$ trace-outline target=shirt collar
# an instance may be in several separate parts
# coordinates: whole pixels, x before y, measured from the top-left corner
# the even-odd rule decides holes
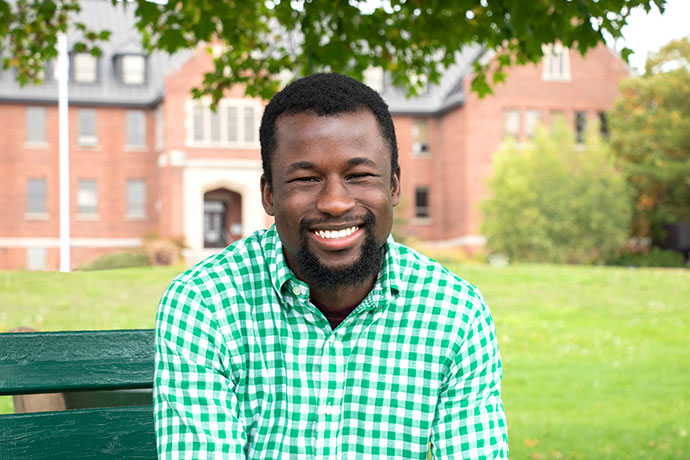
[[[265,255],[265,259],[273,287],[283,305],[291,306],[292,302],[287,302],[284,296],[294,296],[306,301],[309,297],[309,289],[307,284],[299,280],[287,265],[283,251],[283,247],[274,224],[264,233],[262,244]],[[367,305],[367,309],[373,309],[379,306],[390,304],[399,291],[399,278],[398,273],[400,269],[398,248],[393,238],[390,234],[384,246],[385,254],[383,264],[373,288],[363,303]]]

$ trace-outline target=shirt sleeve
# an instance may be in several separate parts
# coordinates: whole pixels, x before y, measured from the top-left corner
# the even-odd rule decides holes
[[[442,385],[432,431],[432,455],[434,459],[461,458],[467,460],[508,459],[507,428],[504,410],[500,396],[502,365],[492,318],[484,302],[480,300],[480,308],[471,322],[449,369],[449,378]]]
[[[237,409],[236,385],[223,362],[227,363],[228,350],[211,311],[204,305],[198,292],[181,281],[173,281],[161,299],[156,324],[154,394],[154,410],[158,452],[160,459],[245,459],[244,448],[246,437]]]

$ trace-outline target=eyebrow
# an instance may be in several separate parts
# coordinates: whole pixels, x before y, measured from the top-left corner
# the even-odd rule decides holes
[[[370,159],[361,157],[356,157],[349,160],[348,159],[348,164],[351,166],[363,165],[370,166],[376,166],[376,163]]]
[[[314,170],[318,168],[314,163],[307,161],[298,161],[291,164],[288,168],[287,172],[290,173],[295,171],[304,169],[307,170]],[[376,166],[376,163],[370,159],[362,157],[356,157],[348,160],[347,162],[349,166],[356,166],[361,165],[372,166]]]
[[[289,173],[302,169],[312,170],[316,169],[316,165],[310,162],[306,161],[299,161],[291,164],[288,168],[287,172]]]

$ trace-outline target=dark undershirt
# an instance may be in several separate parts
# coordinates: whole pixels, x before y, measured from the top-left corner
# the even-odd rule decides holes
[[[311,301],[322,313],[328,321],[333,331],[359,304],[356,304],[352,306],[343,308],[334,308],[323,305],[317,302],[312,298]]]

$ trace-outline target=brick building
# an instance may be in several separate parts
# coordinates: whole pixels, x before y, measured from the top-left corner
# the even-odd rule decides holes
[[[204,47],[174,56],[143,54],[130,11],[114,10],[107,3],[86,1],[82,13],[94,27],[109,28],[113,33],[100,58],[74,53],[70,55],[69,113],[70,149],[71,264],[73,268],[103,253],[139,246],[147,233],[157,233],[164,237],[184,236],[189,249],[186,257],[194,262],[240,237],[271,224],[260,204],[259,181],[261,170],[257,129],[265,101],[243,97],[242,88],[234,88],[213,112],[206,101],[194,101],[189,90],[200,83],[204,71],[211,68],[211,59]],[[549,50],[543,63],[512,69],[506,82],[495,89],[495,95],[481,99],[469,91],[471,63],[483,57],[480,49],[466,49],[437,85],[429,86],[425,93],[411,99],[390,86],[383,75],[372,72],[368,81],[388,101],[397,129],[404,196],[398,212],[405,227],[400,230],[419,239],[458,245],[481,246],[479,201],[484,195],[484,182],[491,169],[491,157],[506,135],[527,141],[539,121],[547,124],[556,116],[563,116],[580,133],[588,122],[604,119],[617,94],[618,81],[629,73],[619,56],[602,45],[585,56],[556,47]],[[0,72],[0,178],[0,269],[57,269],[59,264],[58,141],[57,85],[48,69],[44,85],[19,88],[12,72]]]

